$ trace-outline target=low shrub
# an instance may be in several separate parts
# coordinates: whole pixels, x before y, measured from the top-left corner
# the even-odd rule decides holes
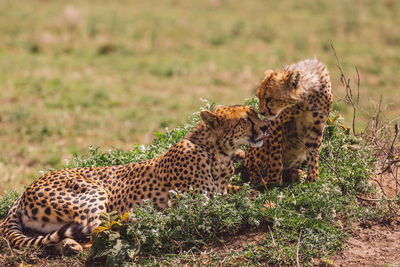
[[[5,193],[0,200],[0,219],[4,218],[7,214],[13,203],[18,197],[18,192],[14,191],[9,191]]]

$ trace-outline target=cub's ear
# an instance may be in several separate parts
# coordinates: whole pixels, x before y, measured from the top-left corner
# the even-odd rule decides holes
[[[214,112],[218,109],[223,108],[226,106],[220,105],[216,105],[213,110]]]
[[[204,110],[200,112],[200,116],[203,121],[204,121],[208,128],[213,129],[211,130],[216,130],[218,123],[217,116],[213,113],[207,110]]]
[[[273,73],[274,71],[270,69],[268,69],[264,71],[265,77],[266,77]]]
[[[288,79],[288,84],[289,88],[293,89],[297,89],[300,79],[300,72],[296,70],[297,71],[293,71],[290,75]]]

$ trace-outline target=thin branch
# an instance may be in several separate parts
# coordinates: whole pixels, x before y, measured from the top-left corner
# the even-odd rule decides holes
[[[353,96],[352,89],[350,85],[350,79],[346,77],[342,68],[340,62],[333,44],[331,44],[331,47],[333,51],[337,63],[336,65],[339,70],[341,75],[340,80],[343,86],[345,87],[346,91],[346,95],[345,100],[352,105],[353,111],[353,116],[352,127],[353,135],[356,135],[355,128],[356,113],[357,109],[356,104],[354,101]],[[359,88],[360,80],[358,70],[356,67],[356,69],[358,77],[357,86],[358,84],[357,103],[358,105],[359,95]]]
[[[356,195],[356,198],[362,200],[372,202],[377,202],[381,201],[381,199],[367,198],[363,197],[359,195]],[[386,199],[386,201],[390,202],[397,201],[399,200],[397,199]]]
[[[378,104],[378,109],[375,119],[375,129],[378,129],[379,118],[381,113],[382,99],[382,94],[380,97],[379,106]]]
[[[356,66],[357,78],[357,104],[359,103],[359,99],[360,95],[359,96],[360,88],[360,76],[358,68]]]
[[[300,267],[299,254],[299,250],[301,239],[302,231],[300,230],[298,238],[298,241],[296,247],[296,262],[298,267]]]
[[[274,239],[273,234],[271,230],[269,224],[268,227],[272,240],[274,247],[276,247],[276,244]]]
[[[394,145],[396,140],[398,136],[399,129],[398,128],[398,123],[397,123],[394,125],[395,135],[393,139],[389,150],[389,154],[392,154],[394,149]]]
[[[349,102],[352,104],[353,110],[352,125],[353,135],[357,134],[355,132],[355,127],[356,115],[356,111],[357,111],[356,107],[353,102],[353,99],[352,94],[350,94],[351,101]],[[347,81],[350,82],[350,80]],[[351,90],[349,91],[351,92]]]
[[[388,171],[393,164],[400,162],[400,159],[396,160],[394,160],[389,163],[388,166],[381,172],[377,174],[380,175]]]
[[[364,201],[374,202],[378,202],[382,199],[380,199],[366,198],[356,194],[356,198]]]
[[[10,243],[9,242],[5,237],[1,236],[0,237],[0,238],[4,240],[6,243],[10,251],[12,257],[14,255],[13,250],[11,247]]]
[[[398,195],[399,180],[398,179],[398,167],[395,167],[395,171],[391,171],[393,172],[391,173],[396,183],[396,195]]]
[[[385,191],[380,181],[376,180],[378,179],[371,178],[371,180],[375,181],[379,186],[381,190],[381,191],[386,198],[387,198],[386,192]]]

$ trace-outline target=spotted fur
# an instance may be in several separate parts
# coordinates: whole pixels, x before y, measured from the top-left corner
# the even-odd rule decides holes
[[[26,189],[20,198],[16,200],[8,214],[1,230],[12,246],[16,247],[37,246],[55,246],[61,253],[82,251],[82,246],[78,243],[88,240],[93,229],[98,226],[100,213],[105,212],[117,211],[123,213],[130,211],[137,205],[142,205],[144,200],[149,200],[155,205],[161,208],[167,208],[170,190],[187,191],[191,189],[198,193],[212,194],[217,193],[223,194],[227,193],[228,181],[234,171],[232,159],[240,145],[247,144],[254,146],[261,146],[267,129],[266,123],[259,119],[256,111],[247,106],[219,106],[212,112],[203,110],[200,114],[202,120],[186,137],[160,156],[147,161],[118,166],[77,168],[52,171],[39,178]]]
[[[308,173],[307,180],[314,181],[318,178],[319,154],[326,120],[331,110],[332,103],[331,84],[328,70],[324,64],[315,59],[313,60],[306,60],[290,65],[279,71],[266,70],[264,79],[257,89],[257,95],[259,99],[259,110],[269,125],[270,136],[261,148],[249,148],[246,152],[242,174],[243,180],[251,180],[254,184],[283,183],[283,178],[290,180],[302,173],[297,167],[306,160]]]

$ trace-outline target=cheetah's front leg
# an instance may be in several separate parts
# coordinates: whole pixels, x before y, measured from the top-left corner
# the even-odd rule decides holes
[[[282,142],[282,131],[283,127],[279,120],[271,120],[269,126],[269,133],[270,135],[267,142],[269,147],[270,152],[267,170],[267,176],[265,180],[264,176],[262,179],[264,184],[271,183],[277,183],[281,186],[283,182],[282,175],[283,168],[282,157],[282,151],[283,147]]]
[[[245,153],[245,158],[243,162],[243,167],[241,170],[241,177],[244,182],[250,182],[256,185],[261,185],[266,183],[268,178],[267,175],[268,171],[268,167],[270,159],[270,143],[269,137],[263,141],[265,142],[262,147],[248,147]]]
[[[315,182],[318,177],[319,173],[319,154],[322,141],[323,137],[324,127],[325,129],[325,123],[327,116],[323,114],[318,114],[320,120],[316,120],[311,128],[311,129],[305,139],[306,155],[307,168],[308,172],[307,176],[307,180],[311,182]],[[314,114],[317,112],[313,112]]]

